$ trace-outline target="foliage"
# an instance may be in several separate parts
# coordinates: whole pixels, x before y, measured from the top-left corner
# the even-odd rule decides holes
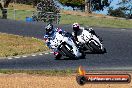
[[[109,6],[111,1],[112,0],[88,0],[88,3],[91,3],[92,10],[103,10],[104,8]],[[74,6],[78,7],[83,6],[84,8],[85,4],[85,0],[58,0],[63,4],[69,6],[76,7]]]
[[[64,4],[68,6],[80,6],[85,4],[85,0],[58,0],[63,4]]]
[[[37,4],[37,11],[38,11],[36,15],[34,13],[33,18],[33,20],[35,21],[39,21],[54,23],[52,22],[58,23],[58,17],[57,13],[61,12],[60,11],[60,10],[56,4],[55,4],[53,0],[45,0],[41,1],[41,2]]]
[[[1,0],[2,3],[0,3],[0,8],[2,12],[2,17],[3,19],[7,19],[7,9],[4,8],[7,8],[9,4],[11,1],[12,0],[3,0],[2,2]],[[1,4],[3,3],[3,5]]]
[[[111,6],[108,11],[108,15],[118,17],[125,17],[125,13],[123,11],[121,7],[120,9],[120,7],[114,10]]]
[[[34,4],[36,7],[37,3],[38,3],[43,0],[14,0],[13,2],[17,3],[30,5]]]
[[[41,2],[37,4],[37,9],[38,11],[47,12],[51,12],[58,13],[59,11],[58,7],[56,6],[53,0],[45,0],[41,1]]]
[[[104,8],[109,6],[110,5],[110,1],[106,0],[93,0],[91,1],[92,5],[92,9],[95,11],[96,10],[104,10]]]
[[[119,8],[122,8],[122,10],[125,14],[127,18],[131,18],[132,20],[132,0],[122,0],[117,4],[121,7]]]
[[[108,15],[113,16],[121,17],[128,18],[132,19],[132,0],[122,0],[116,5],[120,6],[116,9],[113,9],[109,8]]]

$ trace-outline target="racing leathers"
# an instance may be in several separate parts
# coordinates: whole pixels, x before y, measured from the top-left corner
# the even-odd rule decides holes
[[[101,37],[100,39],[99,37],[92,28],[85,27],[87,28],[83,27],[79,27],[79,30],[78,31],[74,31],[73,29],[72,35],[73,35],[76,42],[79,42],[77,36],[81,34],[83,30],[86,30],[90,32],[88,33],[91,33],[96,36],[102,41]]]
[[[54,53],[54,55],[58,55],[59,54],[57,49],[52,47],[51,44],[50,40],[53,40],[53,38],[56,32],[59,32],[61,35],[64,31],[58,28],[56,29],[54,29],[51,34],[46,34],[44,35],[44,39],[46,43],[47,46],[51,49],[52,49],[52,50]]]
[[[54,39],[55,34],[56,36],[56,32],[57,32],[62,35],[67,37],[64,37],[66,41],[65,42],[71,46],[73,47],[73,51],[76,56],[79,57],[81,56],[81,54],[76,46],[74,42],[69,41],[68,37],[69,35],[69,33],[62,30],[63,29],[57,28],[55,29],[54,29],[50,35],[46,34],[45,34],[44,38],[48,47],[53,50],[53,52],[57,53],[58,55],[58,49],[51,46],[54,46],[51,44],[53,39]]]

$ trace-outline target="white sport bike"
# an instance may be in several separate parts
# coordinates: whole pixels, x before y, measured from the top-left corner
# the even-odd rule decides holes
[[[71,35],[67,33],[65,34],[60,34],[59,32],[55,32],[55,33],[51,40],[50,41],[50,45],[53,49],[57,49],[59,53],[63,56],[70,57],[68,58],[76,59],[82,57],[83,54],[81,53],[75,43],[74,43]],[[58,59],[57,57],[56,59]]]
[[[82,50],[88,50],[93,53],[106,53],[106,50],[103,45],[99,38],[93,33],[92,34],[92,30],[93,32],[95,31],[91,28],[87,30],[83,28],[82,27],[82,31],[81,29],[78,35],[77,33],[77,38],[80,44],[78,44],[82,46],[80,47],[84,49]]]

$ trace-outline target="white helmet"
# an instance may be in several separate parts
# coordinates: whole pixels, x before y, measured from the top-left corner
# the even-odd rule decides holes
[[[72,27],[74,31],[78,31],[80,29],[80,25],[78,23],[74,23],[72,26]]]

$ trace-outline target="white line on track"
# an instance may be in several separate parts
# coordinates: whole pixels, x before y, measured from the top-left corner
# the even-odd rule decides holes
[[[123,31],[127,29],[121,29]]]
[[[9,60],[14,59],[10,57],[9,59],[8,57]]]
[[[44,54],[38,54],[42,56]]]
[[[6,58],[10,60],[14,58],[17,59],[21,58],[21,57],[25,58],[29,56],[23,55],[25,56],[20,56],[16,57],[18,56],[11,58],[13,57]],[[51,52],[47,53],[43,53],[37,54],[41,56],[45,54],[47,55],[48,54],[53,54],[55,52]],[[38,55],[32,54],[34,55],[30,55],[34,57]]]
[[[55,52],[50,52],[50,54],[53,54]]]
[[[17,59],[21,57],[13,57]]]
[[[21,56],[25,58],[28,56]]]
[[[35,56],[37,55],[33,55],[31,56]]]

